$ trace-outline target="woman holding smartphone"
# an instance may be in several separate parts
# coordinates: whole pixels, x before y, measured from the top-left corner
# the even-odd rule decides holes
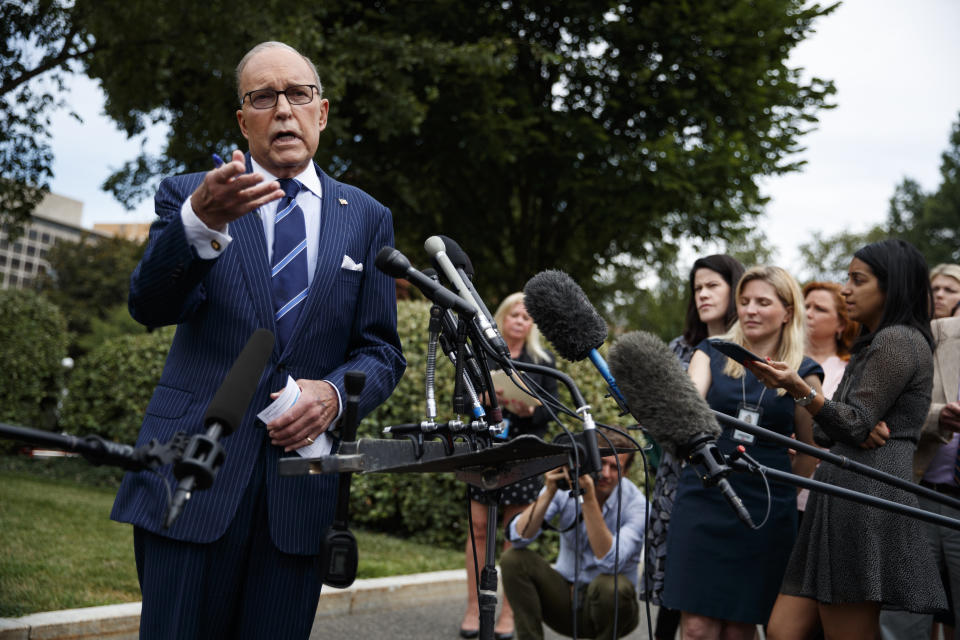
[[[785,390],[815,421],[815,439],[834,453],[908,480],[912,474],[913,453],[930,404],[933,371],[930,321],[931,293],[924,258],[910,243],[892,239],[867,245],[855,253],[843,291],[850,318],[861,323],[862,329],[833,400],[827,400],[786,362],[755,362],[747,365],[768,387]],[[827,638],[875,639],[881,606],[923,613],[945,609],[946,602],[938,572],[924,539],[921,521],[835,497],[813,492],[769,624],[768,637],[776,640],[809,638],[821,624]],[[816,480],[917,507],[916,495],[830,464],[821,464],[815,475]],[[860,446],[881,419],[889,427],[890,437],[883,446],[868,449]]]
[[[788,485],[770,483],[769,497],[763,480],[743,474],[732,474],[727,478],[759,526],[750,530],[735,515],[716,487],[704,487],[695,469],[688,465],[682,472],[668,532],[667,557],[663,596],[664,606],[680,610],[683,639],[752,639],[757,625],[766,622],[776,598],[797,529],[796,490]],[[791,363],[809,387],[820,390],[821,367],[804,355],[804,320],[802,295],[796,281],[780,267],[766,266],[749,268],[737,284],[735,297],[738,320],[723,338],[761,356]],[[717,350],[708,339],[699,344],[687,370],[699,392],[713,409],[788,436],[795,434],[800,441],[812,443],[812,421],[808,413],[794,410],[794,400],[786,393],[768,389],[740,364]],[[770,445],[750,434],[727,427],[718,439],[718,446],[725,454],[742,445],[753,458],[772,468],[806,474],[812,472],[814,459],[800,454],[792,462],[785,448]]]

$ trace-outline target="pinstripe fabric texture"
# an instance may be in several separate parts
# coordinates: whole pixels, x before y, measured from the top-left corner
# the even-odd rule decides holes
[[[317,168],[323,191],[318,259],[312,285],[287,345],[277,345],[240,428],[222,441],[227,457],[211,489],[195,492],[180,518],[167,532],[161,526],[167,499],[166,490],[155,473],[126,474],[110,517],[179,540],[205,543],[221,537],[234,517],[260,450],[266,470],[265,485],[271,539],[283,553],[317,554],[333,514],[336,498],[336,477],[279,478],[276,465],[283,451],[270,445],[262,425],[255,423],[255,414],[269,403],[269,392],[283,388],[287,377],[330,380],[345,399],[344,372],[361,369],[368,377],[360,402],[360,415],[365,415],[390,395],[405,367],[396,330],[395,283],[372,266],[379,248],[394,244],[390,211],[359,189],[335,181]],[[148,406],[137,444],[155,439],[166,443],[176,431],[202,432],[202,418],[210,399],[252,332],[261,327],[276,332],[263,226],[255,211],[229,223],[232,241],[217,260],[200,260],[186,242],[179,213],[181,205],[204,178],[200,173],[164,179],[156,197],[157,220],[153,225],[145,254],[131,277],[130,310],[134,318],[147,326],[178,325],[162,375]],[[361,272],[341,269],[344,254],[365,266]],[[163,469],[168,482],[174,482],[169,469]]]
[[[266,519],[264,463],[257,463],[236,515],[224,535],[215,542],[203,545],[174,541],[138,528],[133,533],[138,576],[143,594],[140,628],[140,640],[258,640],[264,638],[305,639],[309,637],[322,584],[312,562],[303,562],[303,556],[283,554],[275,548],[265,527],[257,525]]]

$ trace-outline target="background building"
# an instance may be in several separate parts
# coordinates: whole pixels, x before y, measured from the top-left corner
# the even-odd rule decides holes
[[[47,271],[50,266],[46,259],[49,248],[59,240],[78,242],[86,232],[90,238],[107,237],[111,235],[102,231],[85,229],[81,226],[83,203],[67,197],[49,193],[35,210],[22,236],[15,242],[8,242],[5,228],[0,228],[0,287],[5,288],[22,288],[29,287],[38,275]]]

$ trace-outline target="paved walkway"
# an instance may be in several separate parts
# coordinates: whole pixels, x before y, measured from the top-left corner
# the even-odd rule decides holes
[[[311,637],[315,640],[358,638],[369,640],[455,640],[465,601],[466,579],[463,569],[396,577],[360,580],[346,590],[323,589]],[[118,605],[42,613],[13,619],[0,619],[0,640],[29,640],[39,638],[47,640],[81,640],[107,637],[113,640],[133,640],[137,638],[140,603]],[[629,640],[648,639],[645,614],[642,610],[640,627],[628,636]],[[546,629],[545,640],[557,640],[562,637]]]

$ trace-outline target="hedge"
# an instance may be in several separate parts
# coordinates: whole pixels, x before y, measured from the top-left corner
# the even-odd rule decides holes
[[[97,433],[114,440],[131,443],[135,440],[142,416],[161,371],[172,334],[169,328],[151,334],[110,339],[78,361],[64,406],[62,426],[75,433]],[[366,527],[420,540],[460,548],[466,536],[466,485],[450,474],[412,474],[355,474],[351,492],[351,519]],[[398,330],[408,364],[405,374],[391,397],[361,422],[358,437],[380,438],[384,427],[393,424],[420,421],[425,417],[424,382],[429,304],[424,302],[398,301]],[[597,421],[622,426],[628,423],[618,417],[615,403],[604,396],[606,388],[590,362],[562,363],[558,366],[572,376],[591,405]],[[439,421],[451,419],[453,367],[445,357],[439,357],[437,371]],[[576,421],[568,420],[564,423],[574,431],[579,430]],[[570,406],[569,396],[561,389],[561,399]],[[642,463],[634,466],[642,473]]]
[[[173,337],[174,327],[166,327],[156,331],[134,335],[125,335],[109,339],[78,359],[68,384],[60,424],[63,429],[77,435],[97,434],[111,440],[131,444],[135,441],[147,406],[160,376]]]
[[[0,369],[3,373],[3,383],[0,387],[0,421],[35,428],[52,428],[55,424],[55,409],[60,398],[63,380],[62,360],[67,354],[67,340],[66,323],[60,310],[45,298],[30,290],[0,289]]]

